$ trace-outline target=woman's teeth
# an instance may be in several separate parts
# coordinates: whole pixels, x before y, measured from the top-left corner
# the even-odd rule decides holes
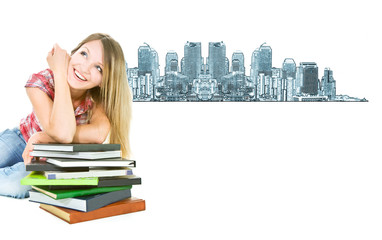
[[[80,73],[75,70],[74,71],[75,74],[80,80],[85,81],[86,81],[85,77],[83,77]]]

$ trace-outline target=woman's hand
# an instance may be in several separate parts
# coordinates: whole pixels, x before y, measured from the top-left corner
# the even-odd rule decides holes
[[[48,54],[47,59],[48,64],[50,68],[56,76],[59,75],[64,77],[60,79],[67,79],[67,74],[70,58],[69,54],[57,44],[55,44],[52,49]]]
[[[56,141],[44,132],[36,132],[30,137],[22,155],[25,164],[26,164],[30,163],[33,157],[31,156],[30,155],[31,150],[32,151],[34,147],[33,144],[38,143],[47,143],[56,142]]]
[[[28,142],[26,146],[22,155],[25,164],[26,164],[30,163],[33,157],[31,156],[30,155],[31,150],[32,151],[34,146],[33,145],[34,143],[38,143],[39,142],[37,133],[36,135],[35,133],[34,135],[32,135],[28,141]]]

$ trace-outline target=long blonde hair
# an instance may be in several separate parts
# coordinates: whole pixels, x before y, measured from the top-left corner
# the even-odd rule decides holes
[[[125,158],[131,158],[131,152],[129,140],[129,135],[131,116],[132,95],[131,90],[128,84],[125,61],[124,55],[120,44],[108,35],[100,33],[96,33],[90,35],[81,42],[78,45],[71,53],[72,55],[85,43],[96,40],[100,40],[103,46],[103,73],[101,87],[96,87],[90,90],[91,95],[96,104],[102,104],[105,112],[111,124],[111,128],[108,142],[121,144],[122,156]]]

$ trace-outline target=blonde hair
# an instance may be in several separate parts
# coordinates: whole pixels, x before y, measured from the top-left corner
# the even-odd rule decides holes
[[[96,40],[100,40],[103,46],[103,73],[101,85],[90,90],[91,95],[96,104],[100,104],[102,105],[111,125],[111,129],[109,135],[109,142],[114,143],[121,144],[122,156],[125,158],[131,158],[131,152],[129,140],[129,135],[131,116],[132,95],[131,90],[128,84],[127,77],[124,55],[120,44],[108,35],[100,33],[96,33],[90,35],[81,42],[78,45],[71,53],[72,55],[85,43]]]

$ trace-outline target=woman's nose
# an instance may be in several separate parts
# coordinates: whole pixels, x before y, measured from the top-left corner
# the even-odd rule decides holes
[[[83,62],[81,65],[81,69],[82,73],[87,74],[91,73],[90,72],[90,70],[91,64],[87,61]]]

